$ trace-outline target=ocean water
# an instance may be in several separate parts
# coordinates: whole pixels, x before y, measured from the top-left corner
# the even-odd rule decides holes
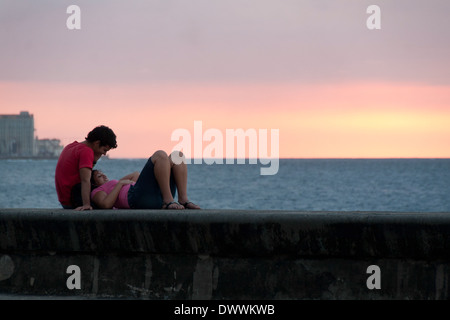
[[[188,165],[188,194],[190,199],[206,209],[294,210],[309,211],[386,211],[409,212],[450,212],[450,159],[280,159],[278,174],[270,176],[260,176],[260,164],[248,164],[220,165],[194,164]],[[54,172],[57,160],[0,160],[0,208],[60,208],[54,185]],[[117,179],[133,171],[141,171],[147,159],[103,159],[95,166],[106,173],[110,179]]]

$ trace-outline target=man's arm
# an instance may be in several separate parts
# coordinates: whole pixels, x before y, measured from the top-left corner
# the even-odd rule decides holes
[[[91,169],[89,168],[81,168],[79,171],[81,182],[81,195],[83,203],[82,207],[78,207],[74,210],[80,211],[87,210],[91,210],[93,209],[90,203],[91,183],[90,184],[91,173]]]

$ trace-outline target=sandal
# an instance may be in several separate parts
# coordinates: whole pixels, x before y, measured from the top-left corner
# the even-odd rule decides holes
[[[187,209],[200,209],[200,207],[198,208],[189,208],[187,207],[190,203],[191,204],[195,206],[199,206],[194,203],[190,201],[188,201],[182,204],[180,205],[182,205]]]
[[[163,208],[161,209],[168,209],[179,210],[181,209],[173,208],[169,208],[169,206],[173,204],[176,204],[181,205],[178,202],[174,201],[167,203],[163,203]]]

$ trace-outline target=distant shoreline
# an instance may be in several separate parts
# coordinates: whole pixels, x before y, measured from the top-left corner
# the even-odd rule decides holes
[[[427,158],[425,157],[416,157],[404,158],[400,157],[396,158],[350,158],[352,157],[346,158],[335,158],[332,157],[328,158],[279,158],[279,160],[449,160],[449,157],[438,158],[440,157],[431,157]],[[0,156],[0,160],[57,160],[60,156],[41,156],[27,157],[19,156],[15,157],[7,156]],[[146,160],[149,158],[121,158],[123,157],[117,158],[111,158],[103,156],[100,160]],[[247,157],[243,160],[249,160]],[[221,159],[225,162],[227,159]],[[194,158],[190,160],[194,162]],[[235,161],[239,159],[233,159]]]
[[[19,156],[15,157],[7,156],[0,156],[0,160],[44,160],[42,159],[51,160],[56,160],[60,157],[56,156],[41,156],[27,157]]]

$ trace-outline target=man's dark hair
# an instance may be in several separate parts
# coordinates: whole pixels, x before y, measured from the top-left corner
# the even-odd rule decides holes
[[[87,137],[85,139],[90,142],[100,141],[100,146],[108,146],[113,149],[117,147],[116,136],[112,130],[108,127],[103,125],[99,126],[98,126],[88,133]]]

